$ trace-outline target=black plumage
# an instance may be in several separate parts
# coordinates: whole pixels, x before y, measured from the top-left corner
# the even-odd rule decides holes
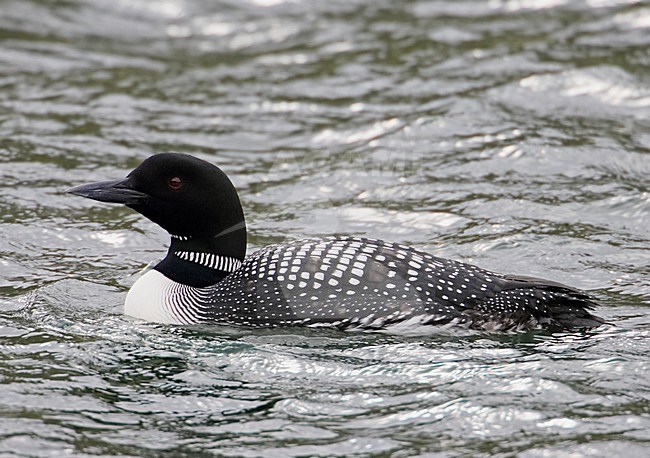
[[[154,268],[156,272],[136,283],[127,297],[126,312],[151,320],[183,324],[196,323],[229,323],[253,326],[331,326],[343,329],[379,330],[428,326],[448,326],[487,330],[507,330],[540,327],[556,330],[599,326],[604,320],[589,313],[597,302],[585,293],[560,283],[529,277],[494,273],[469,264],[437,257],[408,246],[366,238],[342,237],[302,240],[269,246],[246,257],[246,231],[242,208],[234,187],[225,174],[214,165],[190,156],[175,154],[161,154],[148,158],[124,180],[89,184],[73,188],[72,193],[97,200],[124,203],[159,224],[173,236],[167,257]]]

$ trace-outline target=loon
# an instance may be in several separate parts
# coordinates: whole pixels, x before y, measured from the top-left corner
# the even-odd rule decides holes
[[[469,264],[438,257],[405,245],[367,238],[338,236],[301,240],[267,246],[246,257],[247,234],[243,210],[236,189],[224,172],[213,164],[189,155],[173,153],[160,153],[147,158],[124,179],[86,184],[69,189],[69,193],[99,201],[125,204],[165,229],[172,238],[166,257],[139,278],[128,292],[124,307],[125,314],[152,322],[175,324],[219,323],[266,327],[277,326],[304,326],[383,331],[400,326],[430,328],[436,326],[488,331],[523,330],[537,328],[559,330],[597,327],[605,321],[589,312],[599,304],[586,293],[556,282],[526,276],[498,274]]]

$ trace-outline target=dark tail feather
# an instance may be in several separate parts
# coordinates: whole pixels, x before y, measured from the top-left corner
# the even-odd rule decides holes
[[[563,284],[533,277],[508,275],[506,279],[512,282],[507,289],[524,289],[534,290],[540,305],[544,306],[547,312],[547,316],[541,316],[540,321],[547,329],[558,329],[594,328],[607,323],[603,319],[589,312],[600,305],[593,297],[584,292]]]
[[[550,312],[551,318],[555,324],[567,329],[578,328],[594,328],[606,323],[605,320],[589,312],[593,308],[598,305],[595,301],[588,296],[585,298],[578,298],[568,297],[565,299],[558,298],[558,300],[548,304]]]

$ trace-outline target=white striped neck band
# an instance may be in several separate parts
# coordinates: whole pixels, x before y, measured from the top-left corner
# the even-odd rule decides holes
[[[202,252],[181,251],[177,251],[173,253],[181,259],[187,261],[197,263],[205,267],[226,272],[233,272],[241,267],[242,261],[236,258],[224,256],[220,256],[215,254]]]
[[[170,234],[172,238],[181,241],[185,241],[190,240],[191,237],[189,236],[182,236],[171,234]]]

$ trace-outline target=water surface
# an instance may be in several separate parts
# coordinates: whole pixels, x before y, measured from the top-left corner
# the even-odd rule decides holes
[[[646,456],[650,451],[649,307],[650,303],[650,133],[649,118],[650,8],[644,2],[595,0],[457,1],[145,1],[0,1],[0,455],[5,456],[523,456]],[[127,209],[64,195],[63,190],[81,182],[121,178],[147,156],[161,152],[191,153],[221,166],[238,186],[247,215],[251,251],[270,243],[319,235],[352,234],[388,239],[499,271],[541,276],[591,291],[604,303],[598,313],[614,324],[589,333],[449,334],[408,336],[291,329],[259,330],[221,326],[184,328],[143,323],[121,315],[126,292],[146,263],[165,255],[166,233]]]

